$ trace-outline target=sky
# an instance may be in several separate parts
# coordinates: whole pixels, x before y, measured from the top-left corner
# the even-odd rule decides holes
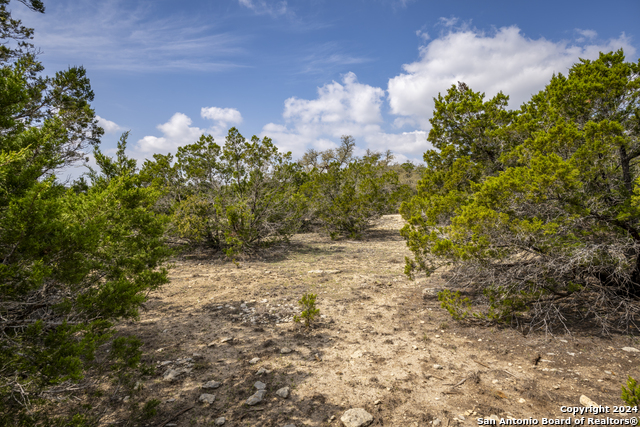
[[[128,153],[140,162],[156,153],[175,153],[177,147],[194,142],[204,133],[211,134],[220,145],[230,127],[235,126],[246,138],[268,136],[283,151],[291,151],[295,159],[309,149],[324,150],[338,146],[342,134],[355,137],[358,152],[392,150],[398,161],[420,162],[429,145],[427,138],[435,97],[460,80],[489,98],[501,91],[510,97],[509,107],[515,109],[544,87],[555,72],[565,74],[579,58],[596,59],[599,53],[623,48],[628,61],[638,61],[640,44],[640,0],[579,1],[449,0],[190,0],[186,1],[146,0],[45,0],[46,14],[33,13],[16,1],[10,3],[13,14],[35,30],[34,44],[42,50],[40,57],[47,75],[72,66],[84,66],[96,96],[92,105],[105,131],[101,150],[112,154],[122,132],[129,131]]]

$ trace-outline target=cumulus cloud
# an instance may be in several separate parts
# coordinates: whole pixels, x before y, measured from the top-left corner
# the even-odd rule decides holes
[[[383,89],[358,82],[357,76],[353,73],[346,73],[340,82],[334,81],[318,88],[316,99],[289,98],[285,102],[283,116],[285,124],[269,123],[262,128],[262,135],[272,138],[281,150],[292,151],[294,157],[299,157],[309,148],[324,150],[336,147],[342,135],[353,135],[358,145],[357,153],[361,154],[366,148],[378,151],[390,149],[396,153],[398,160],[419,159],[427,146],[425,133],[421,131],[392,134],[386,133],[381,129],[384,122],[381,111],[385,93]]]
[[[517,26],[499,28],[490,34],[466,28],[451,31],[419,48],[419,59],[415,62],[403,65],[404,73],[390,79],[388,85],[388,101],[392,114],[400,116],[396,121],[397,125],[413,124],[425,129],[429,128],[428,120],[431,116],[434,106],[433,98],[459,81],[467,83],[473,90],[485,92],[487,97],[492,97],[500,91],[510,96],[510,108],[516,108],[545,86],[555,72],[565,73],[580,58],[596,59],[600,51],[606,52],[623,48],[629,57],[636,53],[628,38],[623,34],[618,38],[597,44],[581,45],[569,43],[565,41],[555,42],[542,38],[532,39],[525,37]],[[443,25],[455,25],[455,18],[441,18]],[[596,35],[585,29],[584,36]]]
[[[241,123],[243,119],[240,113],[237,109],[231,108],[207,107],[203,107],[201,110],[201,117],[212,120],[216,123],[217,126],[224,128],[231,124],[232,125],[236,125]]]
[[[183,113],[178,112],[173,115],[168,122],[158,125],[157,129],[161,131],[163,135],[162,137],[150,136],[146,136],[138,141],[138,151],[144,154],[173,152],[179,147],[184,145],[193,143],[199,139],[202,134],[212,134],[217,141],[223,139],[228,125],[233,125],[240,124],[243,119],[241,114],[238,110],[233,108],[203,107],[201,113],[201,118],[212,120],[213,124],[209,128],[203,129],[192,125],[192,119]]]
[[[114,122],[103,118],[97,115],[96,114],[96,118],[98,121],[98,125],[103,128],[106,134],[114,133],[121,130],[122,128]]]
[[[138,150],[143,153],[162,153],[173,152],[177,147],[195,142],[205,131],[197,127],[191,127],[192,121],[187,115],[177,112],[172,116],[168,122],[158,125],[157,129],[163,133],[163,137],[147,136],[138,141]]]

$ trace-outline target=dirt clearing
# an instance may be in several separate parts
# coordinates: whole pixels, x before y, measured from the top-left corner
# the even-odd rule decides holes
[[[614,418],[613,407],[622,404],[620,389],[628,374],[638,378],[637,353],[621,350],[625,347],[639,347],[635,337],[554,336],[530,334],[526,337],[511,328],[467,326],[453,321],[437,300],[436,290],[444,285],[438,277],[410,281],[403,275],[404,257],[410,254],[398,233],[403,221],[398,214],[380,219],[361,241],[335,240],[313,233],[296,235],[290,245],[274,248],[260,259],[242,261],[237,265],[210,253],[192,254],[176,260],[170,274],[171,283],[151,296],[139,322],[122,325],[121,332],[137,334],[144,342],[145,360],[156,367],[155,376],[143,382],[141,391],[130,397],[117,392],[113,396],[120,408],[103,417],[104,424],[120,422],[128,404],[159,399],[158,414],[142,425],[211,425],[238,426],[342,426],[341,417],[350,408],[363,408],[373,416],[373,426],[478,425],[477,418],[495,417],[509,419],[574,418],[560,409],[562,405],[581,407],[580,396],[584,394],[599,404],[610,406]],[[321,316],[310,331],[290,320],[299,310],[297,302],[305,292],[316,293]],[[245,402],[256,393],[258,380],[266,386],[260,402],[250,406]],[[287,386],[289,393],[286,399],[276,394]],[[215,395],[215,400],[209,397],[199,402],[202,394]]]

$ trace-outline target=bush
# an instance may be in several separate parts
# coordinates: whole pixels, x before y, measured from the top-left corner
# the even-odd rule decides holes
[[[315,294],[307,293],[297,302],[303,309],[303,310],[300,316],[294,315],[294,321],[298,323],[304,320],[306,328],[309,328],[311,323],[314,319],[320,312],[315,306],[317,295]]]
[[[501,93],[488,101],[462,83],[449,89],[446,96],[438,96],[428,139],[435,148],[424,154],[427,168],[418,187],[418,195],[402,205],[401,212],[408,223],[401,232],[413,254],[405,270],[411,276],[420,271],[430,274],[440,267],[447,267],[451,285],[469,284],[489,297],[491,316],[507,321],[517,319],[533,328],[568,327],[567,320],[593,321],[605,331],[614,328],[626,329],[637,319],[639,308],[635,301],[640,295],[640,172],[637,162],[640,151],[639,125],[640,121],[640,63],[625,63],[622,51],[601,55],[596,61],[582,60],[570,69],[568,76],[556,75],[545,89],[516,111],[506,110],[507,97]]]
[[[640,389],[637,384],[636,380],[629,376],[627,380],[627,385],[628,389],[622,386],[622,390],[621,399],[629,406],[637,408],[640,404]]]
[[[299,228],[304,208],[303,199],[296,194],[302,182],[302,172],[299,166],[291,161],[291,153],[281,154],[269,138],[259,139],[254,135],[249,143],[235,128],[230,128],[224,147],[218,146],[211,136],[202,136],[198,142],[178,149],[175,166],[163,172],[162,166],[172,161],[170,157],[156,156],[155,161],[146,163],[142,174],[152,187],[164,187],[168,181],[172,183],[165,191],[174,201],[171,211],[173,232],[195,244],[205,244],[223,251],[231,257],[238,253],[252,251],[260,247],[287,240]]]
[[[151,189],[140,187],[135,171],[135,162],[125,157],[126,134],[121,140],[117,159],[113,160],[95,151],[100,170],[90,175],[91,187],[85,180],[67,188],[56,180],[56,171],[84,158],[86,148],[97,147],[102,133],[90,104],[94,96],[84,69],[72,67],[51,77],[41,76],[43,68],[36,60],[33,46],[28,42],[33,30],[21,26],[6,9],[8,1],[0,1],[0,32],[3,40],[0,48],[0,260],[0,367],[0,425],[30,425],[46,418],[46,413],[37,408],[47,390],[66,381],[79,381],[93,364],[97,348],[111,339],[116,321],[135,317],[148,292],[167,282],[167,271],[159,266],[170,254],[163,241],[164,221],[150,210],[159,195]],[[77,413],[62,420],[48,419],[45,424],[84,425],[92,420]],[[44,8],[39,0],[22,1],[31,9],[42,12]]]
[[[354,140],[349,136],[343,136],[341,147],[335,151],[331,150],[321,153],[310,150],[301,161],[310,170],[307,182],[302,190],[310,202],[310,220],[316,222],[334,239],[343,236],[358,238],[370,226],[371,221],[386,213],[394,212],[401,197],[409,189],[399,183],[398,174],[388,167],[392,157],[390,153],[382,154],[369,152],[362,158],[353,157]]]

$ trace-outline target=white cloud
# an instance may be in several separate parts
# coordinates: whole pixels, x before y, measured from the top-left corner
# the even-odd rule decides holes
[[[581,46],[564,41],[554,42],[541,38],[536,40],[525,37],[517,26],[499,28],[492,35],[464,28],[443,35],[420,48],[418,61],[402,66],[405,72],[389,80],[388,87],[388,100],[392,113],[401,117],[395,121],[397,125],[416,124],[427,130],[434,106],[433,98],[439,93],[445,93],[451,85],[459,81],[467,83],[474,91],[485,92],[487,97],[492,97],[500,91],[510,96],[510,108],[516,108],[545,86],[555,72],[565,73],[580,58],[596,59],[600,51],[609,51],[623,47],[628,56],[633,56],[635,50],[624,33],[618,39],[612,39],[604,43]],[[445,25],[455,25],[455,19],[441,18]]]
[[[295,123],[297,127],[311,127],[330,134],[339,136],[344,133],[341,127],[373,128],[378,129],[382,119],[380,109],[384,93],[382,89],[359,83],[355,74],[350,72],[343,76],[342,84],[335,81],[318,89],[318,98],[314,100],[306,100],[293,97],[286,100],[283,116],[285,120]]]
[[[295,158],[299,157],[309,148],[324,150],[336,147],[342,135],[353,135],[358,146],[357,153],[362,154],[366,148],[379,151],[390,149],[397,154],[400,161],[408,158],[419,159],[427,146],[425,133],[420,131],[397,134],[389,134],[382,131],[383,120],[381,109],[385,93],[383,89],[360,83],[354,73],[346,73],[340,83],[334,81],[319,88],[317,98],[309,100],[292,97],[286,100],[283,115],[286,125],[271,123],[264,125],[261,135],[271,137],[282,151],[292,151]]]
[[[163,133],[163,137],[146,136],[138,141],[138,151],[146,154],[175,152],[176,148],[183,145],[194,143],[205,131],[197,127],[191,127],[192,120],[184,114],[178,112],[173,115],[168,122],[158,125],[157,128]]]
[[[103,128],[106,134],[114,133],[121,130],[122,128],[114,122],[103,118],[97,115],[96,114],[96,118],[98,121],[98,125]]]
[[[452,27],[456,25],[459,20],[459,18],[452,16],[451,18],[441,17],[439,19],[439,23],[444,26],[447,27]]]
[[[416,33],[417,36],[421,38],[423,42],[425,42],[431,39],[430,35],[426,32],[421,30],[417,30]]]
[[[228,125],[236,125],[241,123],[243,119],[241,114],[238,110],[233,108],[203,107],[201,110],[201,117],[213,121],[213,125],[206,129],[202,129],[192,125],[192,119],[182,113],[178,112],[173,115],[168,122],[158,125],[157,129],[161,131],[163,136],[159,137],[153,136],[146,136],[138,141],[137,151],[143,154],[162,153],[175,152],[178,147],[196,142],[202,134],[209,134],[213,136],[216,141],[224,140]]]
[[[247,7],[255,13],[260,15],[267,14],[276,17],[287,13],[287,1],[281,1],[270,4],[264,0],[238,0],[240,5]]]
[[[223,128],[230,124],[236,125],[241,123],[243,119],[240,113],[237,109],[231,108],[207,107],[203,107],[201,110],[201,117],[215,121],[217,125]]]
[[[575,31],[582,36],[588,39],[592,39],[596,37],[597,37],[597,32],[593,30],[588,30],[576,29]]]

